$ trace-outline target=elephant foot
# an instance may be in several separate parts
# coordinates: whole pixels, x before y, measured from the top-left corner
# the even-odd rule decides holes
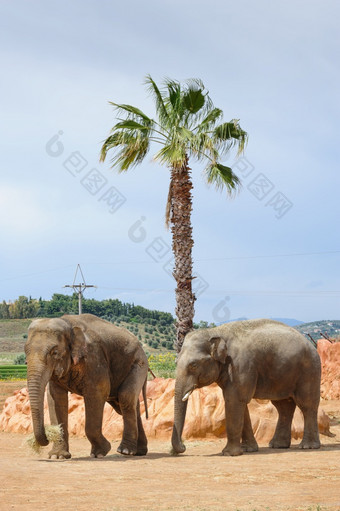
[[[176,445],[176,449],[172,444],[171,454],[175,456],[176,456],[185,452],[186,450],[186,446],[182,443]]]
[[[303,441],[299,444],[299,448],[304,449],[319,449],[321,446],[321,444],[319,440],[312,441],[302,440]]]
[[[258,445],[255,441],[255,443],[242,443],[241,446],[244,452],[257,452],[258,450]]]
[[[147,454],[148,450],[147,446],[139,446],[141,447],[137,447],[136,457],[137,456],[143,456]]]
[[[102,458],[106,456],[111,449],[111,444],[105,439],[104,438],[105,442],[104,442],[100,445],[97,444],[93,445],[92,443],[92,447],[91,451],[90,456],[94,458]]]
[[[227,445],[222,451],[222,455],[227,456],[238,456],[243,454],[243,450],[241,446],[242,445],[231,446],[227,444]]]
[[[117,452],[123,455],[130,456],[143,456],[147,454],[148,450],[147,446],[137,446],[137,448],[132,447],[125,444],[121,443],[119,447],[117,448]]]
[[[287,449],[290,447],[291,443],[291,439],[274,439],[274,438],[269,442],[269,446],[270,448],[279,449]]]
[[[52,449],[48,454],[49,459],[69,459],[71,458],[71,454],[68,450],[64,449]]]
[[[119,444],[121,445],[117,448],[117,452],[123,455],[135,455],[137,454],[137,450],[123,445],[124,444]]]

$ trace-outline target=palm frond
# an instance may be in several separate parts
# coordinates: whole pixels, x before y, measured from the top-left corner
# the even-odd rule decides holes
[[[223,115],[222,109],[216,108],[211,109],[206,116],[201,122],[195,129],[198,131],[206,131],[210,130],[214,127],[216,123]]]
[[[185,124],[192,129],[195,129],[207,116],[214,108],[213,104],[205,87],[202,81],[198,79],[191,79],[186,81],[186,88],[183,97],[183,103],[186,109]]]
[[[147,153],[149,149],[149,145],[147,139],[140,140],[136,140],[134,145],[131,143],[128,145],[121,147],[121,150],[113,157],[111,161],[113,166],[117,168],[119,172],[127,171],[128,169],[136,166],[142,162]]]
[[[177,144],[170,144],[168,145],[164,145],[154,156],[154,160],[172,167],[172,166],[179,167],[183,166],[186,160],[186,155],[185,146]]]
[[[145,79],[145,84],[147,85],[149,93],[152,95],[155,101],[157,114],[161,125],[168,125],[169,116],[164,100],[163,96],[157,85],[154,81],[150,75],[147,75]]]
[[[188,88],[187,92],[183,95],[183,102],[187,111],[191,114],[196,114],[202,109],[205,104],[205,97],[206,97],[203,93],[202,89],[200,89]]]
[[[115,133],[111,135],[110,135],[103,143],[100,154],[100,161],[103,162],[105,161],[107,154],[111,149],[115,149],[116,147],[120,145],[120,140],[119,133]]]
[[[219,158],[219,153],[217,149],[215,141],[212,138],[208,133],[202,131],[202,132],[195,133],[190,142],[190,151],[195,157],[199,161],[206,159],[210,160],[215,161]]]
[[[173,110],[177,110],[180,105],[180,104],[182,97],[182,92],[180,83],[176,81],[168,79],[166,79],[165,84],[167,89],[169,102],[171,105]]]
[[[113,156],[111,159],[111,163],[112,167],[117,167],[119,172],[126,170],[131,167],[135,166],[143,160],[149,149],[150,139],[143,131],[135,130],[122,130],[117,129],[117,131],[108,137],[104,142],[101,151],[100,161],[105,161],[108,151],[113,150]]]
[[[183,126],[179,126],[181,127],[177,128],[177,134],[182,138],[183,142],[187,141],[189,143],[193,140],[194,136],[195,136],[192,131]]]
[[[127,119],[119,122],[115,125],[112,131],[117,131],[115,130],[119,129],[138,130],[146,131],[150,131],[150,126],[141,124],[131,119]]]
[[[219,190],[226,189],[228,194],[231,195],[235,192],[240,185],[241,184],[239,179],[229,166],[228,167],[216,162],[212,162],[206,169],[206,176],[208,184],[213,184]]]
[[[117,104],[113,102],[109,102],[118,112],[119,113],[126,113],[131,114],[136,117],[144,120],[144,122],[151,123],[152,123],[152,119],[149,118],[146,114],[136,107],[126,104]]]
[[[244,151],[248,138],[247,133],[240,128],[239,121],[234,119],[234,120],[222,124],[216,127],[213,133],[213,136],[216,142],[220,142],[222,147],[226,141],[227,143],[222,151],[224,152],[228,151],[232,147],[236,145],[238,146],[238,150],[237,154],[238,156]]]

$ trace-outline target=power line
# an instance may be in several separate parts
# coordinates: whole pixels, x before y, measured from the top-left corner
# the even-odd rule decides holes
[[[336,250],[334,251],[310,252],[295,253],[277,254],[267,254],[248,256],[230,256],[218,258],[199,258],[194,257],[194,262],[209,262],[229,260],[266,259],[272,258],[291,257],[299,257],[308,256],[323,255],[340,254],[340,250]],[[155,261],[151,259],[149,260],[144,260],[134,261],[130,260],[105,262],[87,262],[86,265],[107,265],[144,264],[149,264]]]
[[[254,259],[271,258],[294,257],[320,255],[339,254],[340,251],[325,251],[323,252],[313,252],[297,253],[279,254],[265,255],[243,256],[237,256],[217,258],[201,259],[196,259],[196,261],[201,262],[219,261],[226,260],[235,260]]]
[[[262,296],[260,295],[276,296],[336,296],[340,295],[340,291],[333,290],[317,291],[287,291],[265,290],[249,290],[235,291],[231,290],[226,293],[231,296]],[[172,288],[167,289],[155,288],[138,288],[116,287],[100,286],[100,289],[105,290],[116,291],[135,292],[158,293],[163,294],[170,293],[174,293]],[[215,289],[212,291],[207,290],[204,294],[225,294],[227,291]]]
[[[195,262],[212,262],[217,261],[240,260],[265,259],[287,257],[296,257],[307,256],[340,254],[340,250],[335,251],[313,252],[280,254],[245,256],[234,256],[218,258],[210,258],[204,259],[198,258],[194,258]],[[98,266],[111,265],[125,265],[152,264],[156,261],[150,258],[149,260],[144,260],[136,261],[130,260],[107,262],[88,262],[85,264]],[[0,279],[1,283],[7,281],[33,277],[71,267],[71,265],[45,270],[43,271],[9,277]]]

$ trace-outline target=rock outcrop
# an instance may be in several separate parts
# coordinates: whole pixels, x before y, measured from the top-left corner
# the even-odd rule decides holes
[[[332,343],[324,339],[320,339],[317,344],[318,348],[318,352],[320,356],[322,365],[321,391],[321,395],[323,399],[331,400],[332,399],[340,400],[340,342]]]

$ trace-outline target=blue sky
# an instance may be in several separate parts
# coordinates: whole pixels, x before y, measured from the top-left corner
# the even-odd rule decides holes
[[[158,83],[165,77],[181,80],[197,76],[203,80],[216,106],[223,110],[225,120],[237,118],[250,137],[244,158],[236,161],[234,153],[226,161],[242,179],[242,190],[233,200],[207,186],[200,166],[192,162],[194,189],[194,265],[197,299],[195,320],[221,321],[239,317],[292,317],[305,321],[339,318],[340,280],[339,276],[340,248],[338,237],[339,201],[339,29],[340,4],[336,1],[252,1],[226,2],[219,0],[122,2],[92,1],[19,1],[0,3],[1,112],[0,265],[0,299],[8,301],[24,295],[49,299],[53,293],[69,292],[62,287],[73,282],[76,265],[80,263],[87,282],[99,286],[86,292],[86,297],[100,299],[110,297],[174,313],[174,280],[169,276],[171,236],[163,224],[170,172],[152,161],[152,151],[143,164],[125,175],[110,171],[108,163],[99,163],[100,146],[116,119],[108,101],[134,104],[153,116],[153,104],[142,81],[149,72]]]

